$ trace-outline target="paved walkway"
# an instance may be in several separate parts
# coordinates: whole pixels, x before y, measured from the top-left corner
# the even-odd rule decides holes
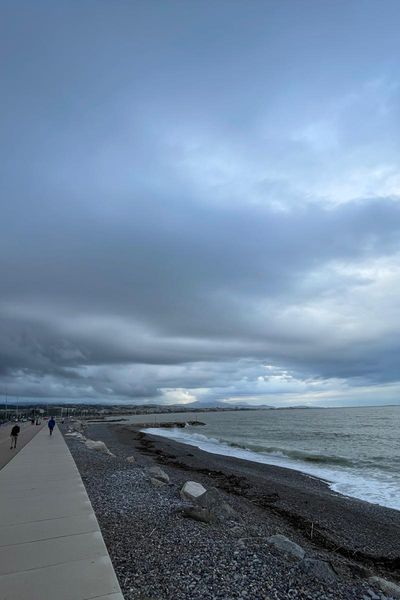
[[[21,431],[18,437],[17,450],[10,450],[10,444],[11,440],[10,436],[11,430],[15,423],[13,423],[0,426],[0,469],[12,459],[40,430],[42,426],[31,425],[31,423],[18,423],[21,429]]]
[[[124,600],[93,510],[77,468],[58,428],[51,437],[45,427],[0,471],[0,600]]]

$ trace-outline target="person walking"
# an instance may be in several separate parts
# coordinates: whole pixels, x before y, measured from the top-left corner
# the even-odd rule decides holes
[[[18,424],[14,425],[11,431],[11,444],[10,449],[16,449],[18,436],[20,432],[20,428]]]
[[[56,424],[56,423],[53,417],[52,416],[48,422],[48,426],[50,435],[54,434],[53,433],[54,428]]]

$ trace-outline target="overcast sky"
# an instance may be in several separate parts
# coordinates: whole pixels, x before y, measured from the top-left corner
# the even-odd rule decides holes
[[[284,1],[188,0],[4,1],[0,2],[1,128],[0,167],[0,393],[22,398],[119,402],[179,402],[219,400],[277,405],[312,404],[324,406],[400,402],[400,8],[399,0],[296,0]]]

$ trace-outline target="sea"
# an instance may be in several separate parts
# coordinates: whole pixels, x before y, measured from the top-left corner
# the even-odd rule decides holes
[[[325,480],[335,492],[394,509],[400,510],[400,406],[310,409],[265,409],[261,410],[163,414],[128,417],[131,423],[152,423],[196,420],[204,422],[206,426],[190,426],[168,429],[147,427],[144,431],[199,448],[209,453],[236,457],[250,461],[290,468]]]

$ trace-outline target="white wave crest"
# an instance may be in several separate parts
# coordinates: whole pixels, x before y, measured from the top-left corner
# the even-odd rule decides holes
[[[372,469],[368,472],[359,473],[353,468],[341,466],[314,464],[292,458],[284,454],[282,450],[269,453],[255,451],[243,448],[234,447],[223,441],[218,439],[176,428],[168,429],[156,428],[142,429],[142,431],[149,434],[167,438],[189,445],[194,446],[209,453],[238,458],[254,462],[273,465],[293,469],[314,476],[327,481],[332,490],[341,494],[390,508],[400,510],[400,492],[397,480],[392,475],[382,473]]]

